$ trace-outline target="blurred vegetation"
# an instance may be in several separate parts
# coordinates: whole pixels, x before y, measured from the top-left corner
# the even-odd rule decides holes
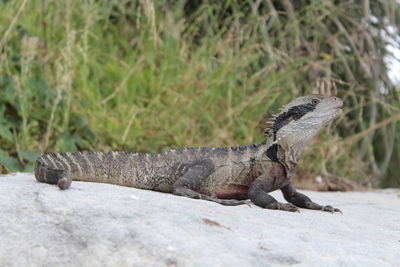
[[[35,0],[0,0],[0,172],[32,170],[35,159],[40,153],[51,151],[95,150],[99,151],[120,150],[159,152],[173,147],[190,146],[217,146],[247,144],[263,141],[264,121],[283,104],[297,96],[313,92],[313,84],[320,78],[335,81],[339,96],[345,100],[345,113],[309,147],[300,163],[301,169],[313,174],[333,174],[375,186],[400,186],[400,112],[399,91],[388,78],[384,57],[388,55],[387,39],[399,37],[400,15],[399,3],[394,0],[383,1],[373,0],[314,0],[217,1],[88,0],[83,1]]]

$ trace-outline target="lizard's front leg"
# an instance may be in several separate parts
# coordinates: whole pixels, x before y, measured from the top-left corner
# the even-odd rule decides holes
[[[285,199],[289,202],[295,205],[295,206],[308,209],[319,210],[330,212],[335,213],[333,212],[338,212],[342,213],[340,210],[329,205],[325,206],[320,205],[312,201],[310,198],[303,194],[296,191],[295,187],[290,183],[289,184],[281,188],[281,190]]]
[[[201,199],[215,202],[224,205],[233,206],[237,205],[248,204],[247,202],[238,200],[230,199],[219,199],[215,196],[210,196],[197,192],[203,181],[205,179],[214,171],[214,165],[209,161],[199,161],[189,164],[183,176],[176,181],[173,186],[173,194],[187,197],[197,199]]]
[[[263,208],[270,209],[281,210],[293,212],[299,212],[299,209],[295,205],[288,203],[280,203],[270,195],[267,192],[275,191],[276,185],[276,177],[269,175],[263,174],[256,179],[250,186],[248,193],[248,196],[253,203]]]

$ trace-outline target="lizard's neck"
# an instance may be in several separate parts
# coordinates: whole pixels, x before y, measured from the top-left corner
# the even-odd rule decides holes
[[[273,138],[268,138],[266,142],[260,144],[260,147],[266,157],[270,160],[274,162],[281,163],[285,168],[287,172],[293,171],[296,167],[301,154],[301,152],[304,146],[292,146],[280,141],[276,140],[274,142]]]

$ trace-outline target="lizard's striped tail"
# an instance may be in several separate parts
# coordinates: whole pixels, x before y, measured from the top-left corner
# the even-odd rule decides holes
[[[34,170],[34,174],[37,180],[37,181],[52,184],[57,184],[60,189],[63,190],[67,189],[70,187],[72,180],[70,173],[68,171],[61,169],[57,169],[47,164],[44,158],[49,156],[47,155],[49,154],[44,154],[37,159]]]

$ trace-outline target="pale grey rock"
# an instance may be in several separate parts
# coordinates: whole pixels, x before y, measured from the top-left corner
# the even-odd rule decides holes
[[[32,174],[20,173],[0,177],[0,266],[231,266],[285,266],[289,265],[306,266],[400,266],[400,200],[394,191],[331,193],[306,192],[317,203],[332,205],[341,209],[344,215],[302,209],[300,213],[266,210],[253,206],[224,206],[211,202],[190,199],[156,192],[105,184],[74,182],[70,190],[60,191],[57,187],[36,182]],[[272,193],[278,200],[283,201],[280,192]]]

